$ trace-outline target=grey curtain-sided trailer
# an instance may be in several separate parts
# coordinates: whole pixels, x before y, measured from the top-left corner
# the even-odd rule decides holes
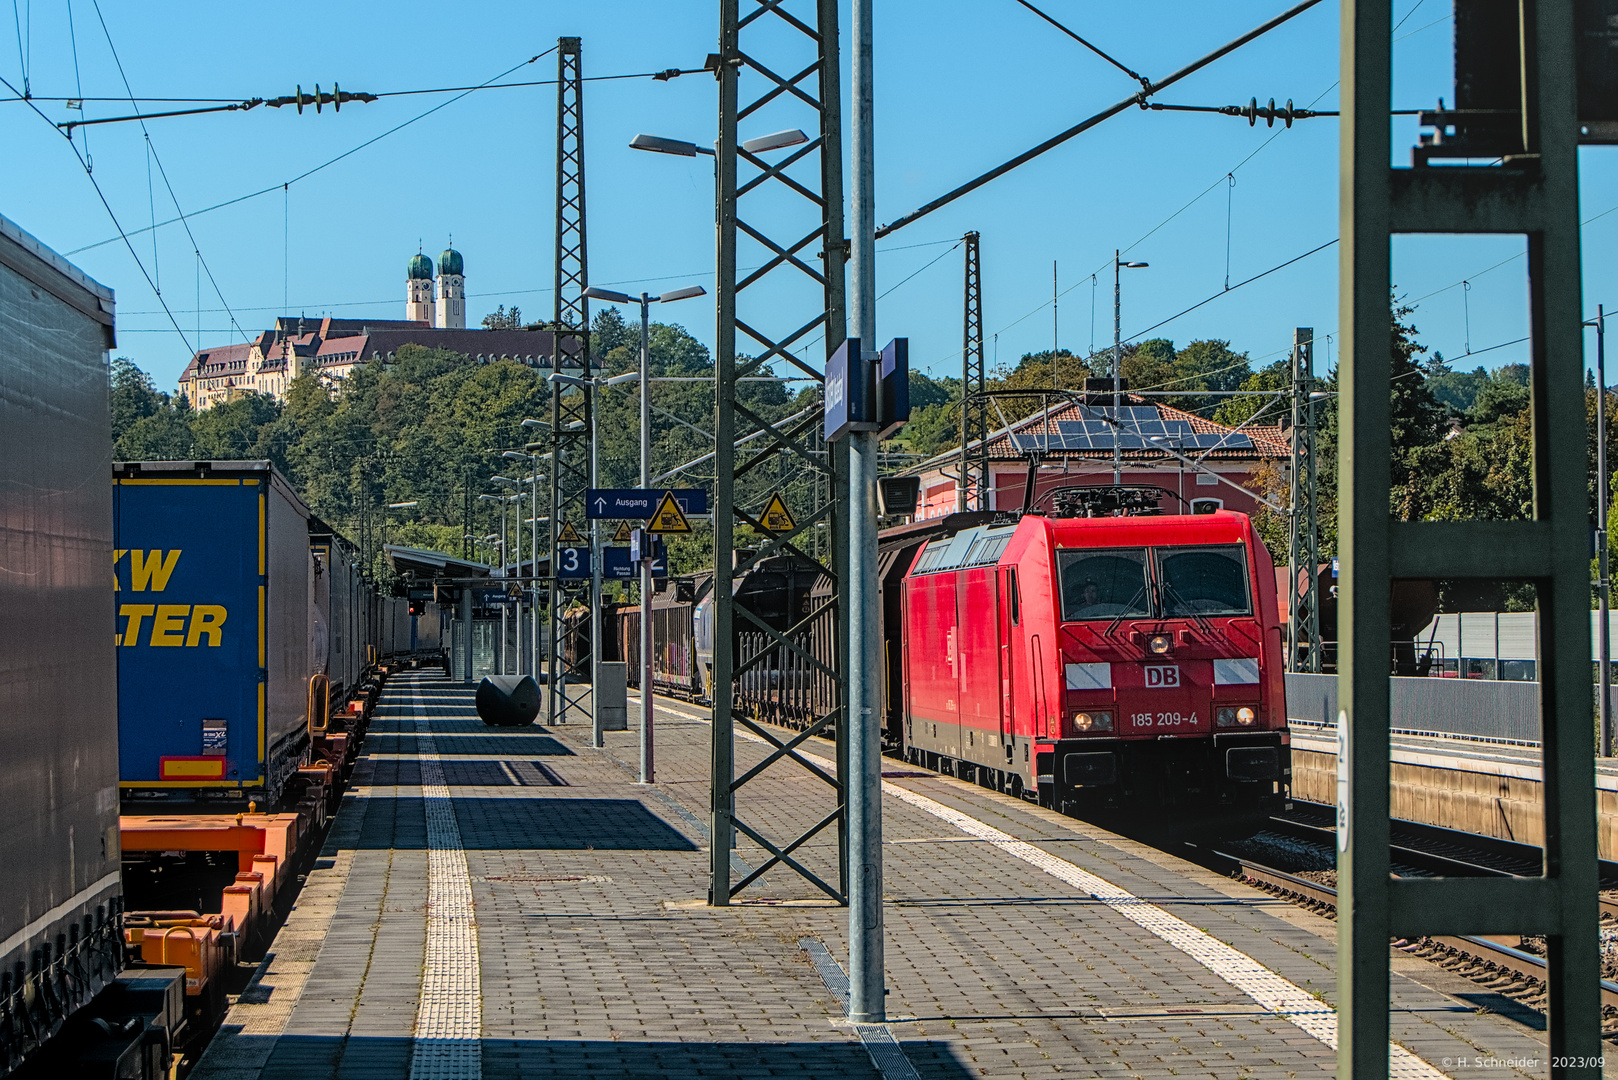
[[[360,575],[351,545],[317,519],[310,519],[310,546],[315,558],[315,603],[311,639],[313,671],[326,674],[330,681],[332,701],[339,702],[356,687],[367,664],[365,606],[368,592]]]
[[[113,295],[8,220],[0,216],[0,568],[0,743],[0,867],[0,1032],[13,1033],[0,1044],[1,1077],[116,976],[122,957],[116,925],[121,903],[118,819],[117,715],[113,599],[108,572],[114,554],[112,504],[105,479],[111,456],[107,356],[113,340]]]

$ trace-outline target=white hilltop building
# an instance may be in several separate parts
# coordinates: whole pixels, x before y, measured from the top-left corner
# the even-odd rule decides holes
[[[199,349],[180,377],[177,390],[198,410],[253,392],[284,401],[289,382],[311,371],[332,387],[359,366],[374,361],[389,362],[400,345],[413,344],[462,353],[478,364],[510,359],[542,370],[579,366],[570,346],[558,358],[556,334],[548,329],[467,329],[464,259],[451,245],[434,261],[419,251],[407,262],[404,320],[278,317],[274,327],[245,342]]]

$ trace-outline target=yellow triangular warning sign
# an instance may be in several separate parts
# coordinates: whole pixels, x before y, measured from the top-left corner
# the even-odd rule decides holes
[[[656,533],[691,533],[692,529],[685,515],[674,498],[672,492],[666,492],[647,526],[648,531]]]
[[[627,522],[621,522],[611,539],[615,543],[629,543],[632,538],[631,534],[632,530]]]
[[[795,521],[785,505],[780,494],[776,493],[772,496],[761,517],[760,522],[763,527],[770,532],[779,533],[792,532],[795,528]]]
[[[567,546],[576,546],[581,545],[585,542],[583,538],[571,523],[564,521],[557,537],[557,543],[558,547]]]

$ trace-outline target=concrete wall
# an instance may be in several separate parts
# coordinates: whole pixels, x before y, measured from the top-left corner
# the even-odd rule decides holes
[[[1390,807],[1393,818],[1534,845],[1543,845],[1544,831],[1540,780],[1405,763],[1395,761],[1391,766]],[[1328,805],[1336,804],[1336,755],[1297,749],[1293,746],[1293,795],[1296,799]],[[1618,791],[1599,788],[1598,794],[1598,851],[1601,859],[1618,861]]]

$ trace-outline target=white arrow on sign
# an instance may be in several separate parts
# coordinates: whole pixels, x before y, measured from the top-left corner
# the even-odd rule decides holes
[[[598,513],[604,512],[606,505],[606,499],[597,497],[596,506]]]

